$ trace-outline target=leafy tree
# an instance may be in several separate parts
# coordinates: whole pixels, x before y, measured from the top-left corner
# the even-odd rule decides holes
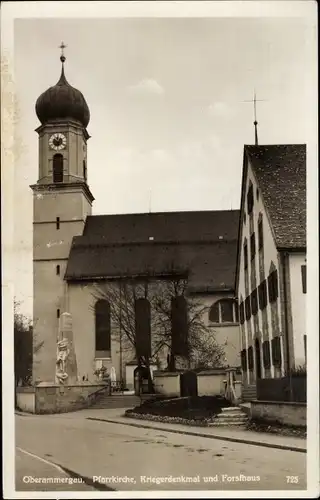
[[[31,320],[19,311],[20,302],[14,301],[14,362],[15,384],[15,388],[19,385],[30,385],[32,378],[32,366],[33,354],[37,352],[42,348],[44,342],[35,342],[33,338],[33,330]]]

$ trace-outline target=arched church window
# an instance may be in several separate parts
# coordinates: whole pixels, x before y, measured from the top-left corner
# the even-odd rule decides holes
[[[106,300],[101,299],[96,302],[95,307],[95,345],[96,357],[110,357],[111,343],[111,320],[110,303]]]
[[[55,183],[59,183],[63,182],[63,155],[61,154],[55,154],[53,157],[53,182]]]
[[[151,308],[149,300],[146,298],[140,298],[135,300],[135,324],[136,346],[136,350],[138,358],[141,357],[149,358],[151,355]]]
[[[175,355],[179,355],[184,356],[188,354],[188,312],[187,301],[183,295],[179,295],[172,298],[171,303],[171,324],[172,346],[172,351]]]
[[[238,322],[238,314],[237,305],[233,299],[229,298],[225,299],[221,299],[212,305],[209,311],[209,321],[213,323],[231,323]]]

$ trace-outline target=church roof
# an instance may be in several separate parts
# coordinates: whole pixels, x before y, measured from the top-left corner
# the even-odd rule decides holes
[[[68,280],[88,280],[137,276],[168,277],[172,275],[188,275],[190,288],[194,291],[234,290],[234,286],[239,218],[239,210],[232,211],[172,212],[161,213],[114,215],[87,216],[83,235],[74,238],[71,249],[65,277]]]
[[[274,231],[277,247],[286,249],[305,248],[306,244],[306,145],[276,145],[254,146],[245,146],[245,151],[250,159],[254,173],[257,179],[270,220]]]

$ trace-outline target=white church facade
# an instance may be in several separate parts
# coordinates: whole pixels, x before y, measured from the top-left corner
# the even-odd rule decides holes
[[[67,82],[64,72],[65,57],[61,56],[62,72],[58,83],[44,92],[37,100],[36,112],[41,124],[36,131],[39,136],[39,174],[37,183],[31,186],[33,192],[34,300],[33,321],[34,343],[43,343],[43,347],[34,354],[32,379],[36,382],[56,383],[57,349],[66,312],[70,316],[72,323],[72,341],[76,362],[77,380],[95,381],[95,371],[103,366],[114,371],[118,380],[122,379],[127,386],[133,384],[133,371],[137,361],[134,349],[124,349],[108,303],[96,297],[95,293],[101,284],[133,280],[143,283],[147,277],[153,289],[162,283],[180,279],[187,281],[187,294],[203,304],[202,319],[222,350],[222,365],[240,368],[240,346],[238,308],[235,299],[235,277],[239,214],[238,210],[222,211],[156,213],[117,215],[92,215],[93,196],[88,185],[87,172],[87,144],[90,137],[87,128],[91,114],[84,96]],[[167,367],[168,350],[165,346],[149,361],[153,369]],[[150,324],[154,324],[151,311]]]

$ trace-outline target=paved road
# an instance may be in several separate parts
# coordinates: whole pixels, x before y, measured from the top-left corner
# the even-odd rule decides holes
[[[18,491],[30,489],[46,491],[98,489],[131,490],[273,490],[306,489],[306,454],[297,452],[227,442],[148,429],[138,428],[117,424],[88,420],[85,413],[78,412],[74,417],[70,414],[46,416],[16,416],[16,487]],[[24,476],[40,477],[64,477],[68,475],[83,478],[84,483],[62,484],[25,483]],[[298,478],[287,480],[288,476]],[[57,470],[56,464],[63,468]]]

